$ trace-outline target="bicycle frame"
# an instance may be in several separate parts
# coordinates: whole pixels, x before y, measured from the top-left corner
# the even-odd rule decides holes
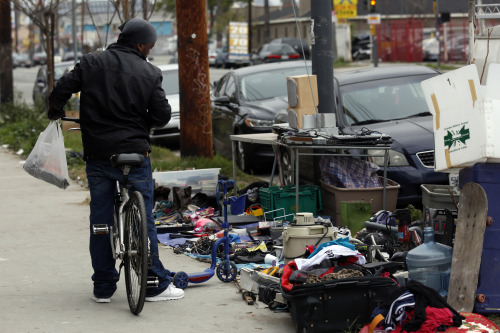
[[[115,220],[116,227],[118,228],[119,252],[116,252],[114,238],[116,230],[110,233],[112,248],[113,255],[114,259],[119,259],[123,260],[125,255],[124,232],[125,227],[124,222],[124,213],[123,211],[126,204],[129,200],[129,197],[127,185],[127,176],[130,169],[130,166],[125,166],[123,171],[124,177],[124,182],[123,186],[118,180],[116,183],[115,206],[115,217],[118,221]],[[116,207],[117,202],[120,204]]]

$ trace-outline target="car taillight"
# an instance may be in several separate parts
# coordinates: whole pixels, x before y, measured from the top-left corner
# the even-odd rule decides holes
[[[289,58],[293,59],[298,58],[300,58],[300,55],[296,54],[291,54],[293,55],[289,55]]]
[[[273,59],[281,59],[281,55],[278,55],[272,54],[270,55],[266,58]]]

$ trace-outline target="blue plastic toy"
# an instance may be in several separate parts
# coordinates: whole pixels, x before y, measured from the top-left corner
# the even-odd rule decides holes
[[[222,282],[230,282],[236,279],[238,271],[235,263],[229,260],[230,237],[228,236],[229,224],[227,218],[227,205],[230,203],[228,198],[227,191],[228,185],[234,185],[234,180],[219,180],[217,186],[217,199],[219,203],[219,195],[222,190],[223,193],[224,221],[221,226],[221,227],[224,232],[224,236],[218,239],[214,244],[212,250],[212,258],[211,267],[202,272],[198,273],[187,274],[184,272],[180,272],[174,273],[173,280],[174,285],[178,288],[183,289],[187,287],[188,283],[202,283],[210,279],[215,273]],[[222,242],[224,246],[224,256],[222,262],[217,265],[217,250]]]

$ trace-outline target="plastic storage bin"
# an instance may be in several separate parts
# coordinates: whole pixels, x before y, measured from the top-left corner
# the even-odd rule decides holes
[[[483,313],[500,313],[500,290],[499,286],[500,276],[500,241],[500,223],[494,223],[486,227],[483,244],[477,290],[475,295],[485,295],[484,303],[475,301],[474,312]],[[500,198],[500,164],[478,163],[470,167],[461,170],[459,174],[459,184],[460,188],[470,182],[475,182],[482,186],[486,193],[488,202],[488,216],[492,217],[494,221],[500,221],[500,206],[497,199]]]
[[[432,227],[424,227],[424,243],[408,252],[406,259],[406,263],[408,268],[408,275],[409,279],[418,281],[427,286],[436,290],[442,296],[446,299],[448,293],[449,277],[450,279],[452,256],[452,247],[435,242],[434,237],[434,231]]]
[[[316,216],[319,209],[321,212],[321,195],[319,187],[314,185],[303,185],[299,186],[299,210],[296,209],[296,185],[287,185],[282,188],[278,186],[271,186],[267,188],[259,188],[259,195],[262,207],[264,211],[266,219],[272,219],[283,216],[282,212],[270,212],[282,208],[285,210],[285,215],[295,214],[297,211],[302,212],[309,212]]]
[[[457,191],[454,186],[449,185],[445,185],[421,184],[422,196],[423,211],[427,208],[446,209],[453,210],[457,210],[457,209],[453,201],[453,198],[458,205],[461,191]]]
[[[220,168],[211,168],[209,169],[201,169],[177,171],[157,172],[153,172],[153,177],[158,186],[163,186],[171,188],[176,187],[186,187],[191,186],[193,195],[200,191],[215,192],[216,190]],[[170,194],[170,200],[172,195]]]
[[[334,219],[337,226],[342,226],[340,201],[352,201],[356,200],[371,201],[372,205],[372,214],[373,214],[382,209],[383,201],[383,187],[365,188],[342,188],[331,185],[321,181],[321,193],[323,208],[323,214],[331,216]],[[392,211],[396,209],[397,198],[400,185],[389,179],[387,179],[386,194],[386,210]]]
[[[233,196],[229,197],[230,207],[230,211],[231,215],[238,215],[242,214],[245,210],[246,198],[246,194],[238,197]]]

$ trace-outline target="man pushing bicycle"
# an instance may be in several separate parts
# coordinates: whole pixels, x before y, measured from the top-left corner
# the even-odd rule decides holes
[[[149,133],[151,127],[161,127],[167,124],[171,115],[171,109],[161,85],[162,79],[161,71],[146,60],[157,39],[156,30],[149,22],[133,17],[118,28],[121,32],[116,43],[112,44],[102,53],[84,55],[71,72],[60,78],[49,96],[49,109],[48,116],[52,121],[65,116],[64,107],[73,94],[81,91],[80,112],[80,120],[87,177],[91,196],[90,209],[90,252],[93,270],[92,280],[94,285],[92,299],[99,303],[108,303],[116,290],[119,274],[116,268],[109,236],[94,234],[92,230],[94,224],[113,226],[113,212],[116,181],[121,181],[123,175],[121,169],[112,167],[110,159],[112,155],[123,153],[138,153],[146,156],[142,166],[132,168],[128,176],[128,181],[134,191],[139,191],[144,199],[147,216],[147,223],[150,246],[151,266],[147,275],[158,278],[158,286],[147,288],[146,301],[159,301],[179,299],[184,296],[184,291],[173,286],[170,272],[163,265],[159,257],[157,234],[152,213],[154,201],[154,188],[151,165],[149,156],[151,152]]]

